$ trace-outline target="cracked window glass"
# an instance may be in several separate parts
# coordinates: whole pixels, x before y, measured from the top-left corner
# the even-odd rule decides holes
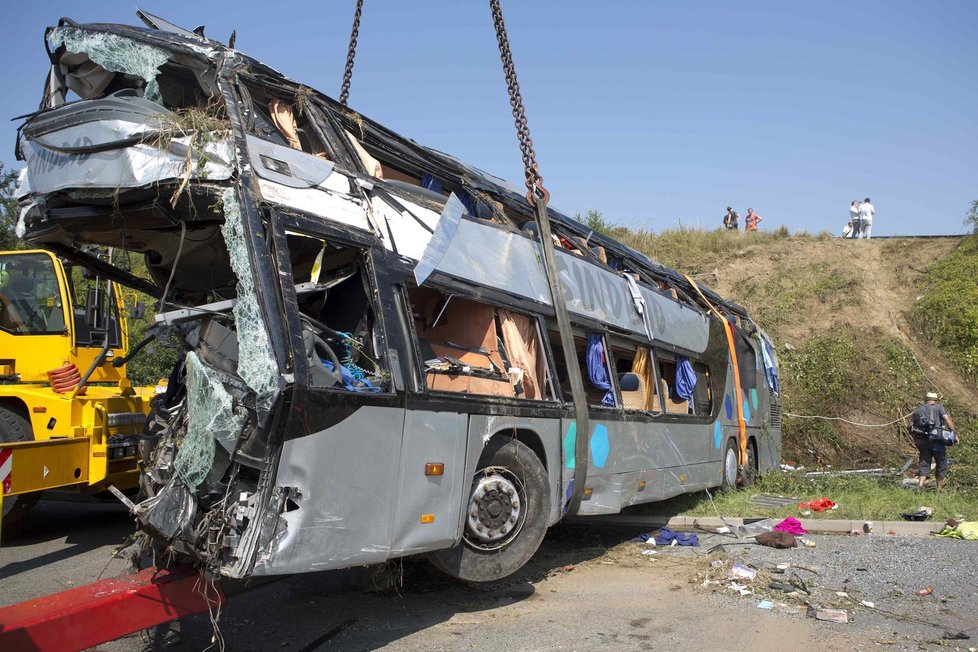
[[[169,54],[164,50],[112,34],[94,33],[68,26],[52,29],[47,41],[53,50],[64,44],[67,52],[86,55],[90,61],[106,71],[125,74],[142,79],[145,83],[144,97],[148,100],[160,103],[162,99],[157,79],[159,68],[167,62]],[[83,61],[77,61],[84,77],[75,74],[75,79],[67,79],[68,86],[86,100],[89,95],[82,94],[86,92],[96,95],[104,90],[111,80],[101,78],[93,67],[83,67]],[[87,84],[85,77],[99,79],[94,86]]]
[[[247,412],[245,408],[235,405],[232,397],[222,383],[218,374],[203,364],[193,351],[187,354],[187,431],[174,462],[174,467],[177,474],[189,488],[196,489],[204,480],[212,468],[215,456],[215,443],[220,442],[230,453],[247,419]]]
[[[256,404],[262,417],[268,413],[280,389],[281,378],[256,293],[255,281],[245,240],[237,195],[233,189],[228,189],[223,196],[225,223],[221,228],[230,258],[231,267],[238,279],[237,288],[237,300],[233,309],[239,350],[238,374],[256,394]]]

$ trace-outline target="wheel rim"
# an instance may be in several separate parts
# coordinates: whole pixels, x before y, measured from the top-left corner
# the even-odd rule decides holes
[[[732,448],[728,448],[725,459],[725,466],[724,468],[726,481],[731,486],[735,484],[737,475],[737,458],[736,453]]]
[[[470,546],[484,550],[495,550],[504,547],[518,535],[525,521],[527,509],[525,489],[520,479],[507,469],[502,467],[489,467],[479,472],[475,478],[467,507],[466,524],[464,539]]]

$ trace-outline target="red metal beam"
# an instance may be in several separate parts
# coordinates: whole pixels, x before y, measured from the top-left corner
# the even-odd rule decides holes
[[[0,650],[42,652],[57,652],[82,650],[148,628],[186,616],[217,608],[227,600],[219,585],[208,585],[206,596],[200,572],[188,566],[179,566],[163,570],[152,568],[136,573],[104,580],[33,600],[0,608]]]

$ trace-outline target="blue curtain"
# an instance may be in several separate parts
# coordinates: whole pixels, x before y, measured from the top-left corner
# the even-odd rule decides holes
[[[766,338],[761,337],[761,348],[765,369],[765,374],[770,388],[777,394],[779,393],[779,379],[775,356],[774,352]]]
[[[592,385],[600,389],[607,390],[600,404],[606,406],[615,406],[615,397],[607,373],[607,367],[605,363],[602,339],[599,334],[589,334],[587,341],[586,360],[589,379]]]
[[[443,187],[440,181],[433,176],[427,173],[423,173],[421,179],[421,187],[439,193],[443,192]]]
[[[680,400],[691,400],[693,396],[697,381],[695,373],[689,360],[684,357],[678,357],[676,365],[676,374],[673,392],[673,398]]]

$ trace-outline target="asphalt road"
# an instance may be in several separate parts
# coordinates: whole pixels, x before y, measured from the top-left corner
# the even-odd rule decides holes
[[[515,581],[493,591],[477,591],[448,579],[420,561],[395,566],[405,580],[401,590],[385,594],[364,593],[352,572],[342,571],[286,577],[231,597],[219,621],[227,651],[291,650],[297,652],[336,650],[444,650],[453,649],[552,650],[726,649],[731,650],[804,649],[835,650],[870,649],[918,649],[941,645],[966,649],[971,641],[940,641],[939,627],[853,610],[853,622],[847,625],[815,621],[787,597],[776,610],[766,611],[756,608],[762,592],[743,598],[721,584],[702,586],[703,578],[725,574],[722,566],[740,560],[761,567],[785,560],[834,565],[825,584],[843,583],[846,564],[866,564],[867,556],[881,566],[872,573],[872,583],[887,582],[884,566],[892,553],[903,567],[916,555],[913,540],[875,549],[867,538],[817,537],[818,549],[770,552],[731,546],[726,554],[707,556],[709,546],[722,540],[705,538],[701,548],[659,550],[656,555],[642,556],[643,545],[626,542],[636,531],[593,526],[553,528],[537,556]],[[131,531],[125,511],[116,505],[42,502],[21,531],[7,530],[0,553],[0,604],[7,604],[71,587],[124,571],[123,561],[110,561],[113,550]],[[154,650],[203,650],[212,644],[214,633],[207,615],[201,615],[100,646],[106,652]],[[936,596],[924,616],[965,630],[976,599],[965,578],[955,587],[956,597],[949,605]],[[950,542],[960,559],[927,566],[933,572],[973,578],[971,548],[961,542]],[[891,600],[885,606],[898,612],[906,606]],[[933,557],[945,549],[938,546],[925,549]],[[940,592],[943,588],[939,578],[930,580]]]

